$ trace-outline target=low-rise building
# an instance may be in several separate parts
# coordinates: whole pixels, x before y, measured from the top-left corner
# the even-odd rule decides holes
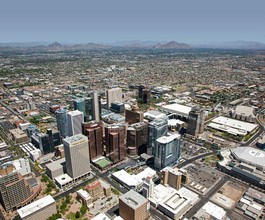
[[[93,206],[92,202],[92,198],[87,191],[86,191],[82,189],[81,189],[77,191],[77,196],[82,202],[82,203],[88,207],[90,207],[92,204]]]
[[[48,219],[52,215],[57,213],[56,204],[56,203],[52,196],[48,195],[36,201],[35,201],[24,207],[17,210],[19,218],[22,220],[44,220]]]
[[[64,166],[65,168],[65,158],[62,158],[62,159],[55,161],[53,161],[53,162],[46,165],[46,174],[52,179],[54,179],[59,176],[65,173],[64,170],[65,172]]]
[[[95,200],[103,197],[104,193],[103,195],[103,189],[101,183],[98,181],[96,181],[92,183],[87,186],[86,189],[90,195],[91,195],[93,200]]]
[[[19,144],[17,143],[23,143],[28,141],[29,140],[27,134],[25,132],[18,128],[14,129],[13,129],[9,131],[12,137],[12,138],[15,142],[15,143]]]

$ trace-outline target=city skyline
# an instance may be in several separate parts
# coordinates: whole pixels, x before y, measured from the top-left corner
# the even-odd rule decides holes
[[[254,3],[245,1],[229,1],[215,2],[207,0],[198,2],[190,0],[188,1],[177,1],[166,3],[158,1],[152,1],[148,0],[143,2],[138,1],[126,2],[119,0],[112,2],[106,2],[102,0],[95,2],[89,2],[81,1],[77,3],[68,1],[59,1],[53,2],[49,0],[44,2],[35,2],[31,0],[15,3],[9,2],[3,2],[0,11],[0,25],[1,31],[0,42],[4,43],[13,42],[39,42],[46,41],[50,42],[57,41],[61,42],[78,43],[96,42],[97,43],[112,43],[118,41],[132,41],[136,40],[147,41],[169,41],[173,40],[193,44],[220,42],[243,40],[246,41],[256,41],[265,43],[265,32],[262,28],[264,24],[265,18],[263,11],[265,4],[262,0]]]

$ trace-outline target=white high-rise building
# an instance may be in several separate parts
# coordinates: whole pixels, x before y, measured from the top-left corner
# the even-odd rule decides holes
[[[84,117],[82,112],[78,110],[74,110],[76,111],[71,111],[67,113],[67,120],[68,130],[68,134],[70,137],[74,135],[81,134],[82,134],[82,129],[81,125],[84,121]]]
[[[147,177],[144,182],[143,185],[143,196],[148,199],[149,198],[153,196],[154,192],[154,183],[151,177]]]
[[[115,88],[107,90],[107,105],[109,109],[111,107],[111,103],[118,102],[122,102],[122,89],[120,88]]]
[[[96,91],[95,93],[94,91],[92,98],[92,119],[96,121],[100,121],[101,113],[101,100],[100,100],[101,98]]]
[[[68,137],[64,139],[63,140],[65,155],[66,163],[66,168],[67,174],[75,180],[86,176],[89,175],[90,171],[90,160],[89,156],[88,139],[87,137],[81,134],[78,134],[71,137]]]

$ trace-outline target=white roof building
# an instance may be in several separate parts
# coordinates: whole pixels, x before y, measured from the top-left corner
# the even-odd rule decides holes
[[[166,105],[161,107],[161,111],[162,110],[165,112],[169,113],[173,113],[180,116],[187,118],[188,118],[190,112],[192,108],[191,107],[178,104],[169,104],[171,105]]]
[[[262,150],[257,149],[252,147],[238,147],[236,148],[231,150],[232,155],[238,160],[245,163],[252,165],[255,167],[257,167],[263,170],[265,170],[265,152]]]
[[[28,205],[21,208],[17,210],[18,214],[22,220],[31,219],[36,219],[38,215],[38,220],[44,220],[46,219],[57,212],[56,208],[56,204],[55,201],[51,195],[48,195],[44,197],[31,203]]]
[[[57,185],[61,188],[62,188],[69,185],[73,182],[73,178],[72,178],[67,174],[63,174],[59,176],[54,178],[55,181]]]
[[[150,203],[157,208],[166,215],[173,219],[179,219],[197,202],[199,198],[197,194],[188,189],[184,187],[183,187],[178,190],[175,189],[169,186],[165,186],[161,184],[155,186],[153,195],[149,198]]]
[[[257,124],[250,123],[237,120],[222,116],[219,116],[211,121],[211,123],[207,126],[218,130],[219,130],[235,135],[239,135],[243,136],[253,132],[258,126]]]
[[[97,215],[90,220],[112,220],[105,214],[101,213]]]
[[[198,219],[211,219],[213,218],[217,220],[224,220],[226,216],[226,211],[222,208],[218,206],[211,202],[207,202],[195,215],[194,217],[196,217]]]
[[[122,183],[127,186],[127,187],[136,189],[138,187],[143,184],[145,178],[150,177],[152,177],[156,175],[156,171],[148,167],[141,172],[136,175],[132,174],[132,175],[128,173],[124,170],[121,170],[116,172],[112,174],[113,177],[121,183]]]

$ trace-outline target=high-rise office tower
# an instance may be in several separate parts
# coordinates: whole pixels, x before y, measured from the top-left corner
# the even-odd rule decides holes
[[[92,101],[92,97],[86,97],[85,100],[85,112],[86,110],[85,116],[86,114],[85,119],[86,123],[87,122],[92,120],[92,113],[93,115],[92,106],[93,108]]]
[[[143,89],[145,89],[145,86],[141,85],[139,85],[138,90],[138,98],[141,99],[142,99],[143,95]]]
[[[146,104],[150,103],[151,95],[151,91],[148,89],[143,89],[142,92],[142,103]]]
[[[114,88],[107,90],[106,94],[107,98],[107,104],[108,110],[111,106],[111,103],[118,102],[122,102],[122,89],[120,88]]]
[[[42,151],[42,154],[47,154],[55,151],[55,146],[57,146],[61,144],[62,143],[61,140],[60,134],[58,131],[54,131],[54,133],[51,129],[47,129],[47,133],[46,134],[42,133],[37,133],[32,135],[31,137],[31,141],[34,146],[38,148]]]
[[[204,110],[199,110],[195,108],[193,108],[190,112],[188,117],[188,121],[187,134],[189,134],[195,136],[195,137],[204,132],[204,126],[205,114]]]
[[[60,109],[55,112],[56,116],[57,127],[62,137],[64,137],[68,136],[68,131],[67,114],[67,109],[61,108],[63,109]]]
[[[145,153],[147,152],[147,146],[148,128],[148,123],[146,122],[138,122],[140,123],[136,123],[129,126],[127,130],[127,149],[129,154],[131,155],[135,155]]]
[[[90,155],[90,159],[92,160],[97,158],[103,155],[103,124],[104,123],[100,122],[90,121],[92,122],[83,123],[82,126],[82,134],[88,137],[88,142]]]
[[[170,167],[165,167],[161,172],[161,184],[166,186],[168,185],[173,188],[177,190],[179,190],[181,187],[182,172],[178,171],[178,168],[175,169]]]
[[[105,128],[105,138],[106,152],[106,156],[110,158],[114,163],[116,163],[122,160],[126,157],[126,127],[127,126],[118,124],[116,125],[110,125],[106,127]]]
[[[119,197],[119,213],[121,217],[125,220],[144,220],[148,219],[149,214],[150,204],[148,200],[138,193],[133,190],[130,190],[130,191],[126,193]]]
[[[154,183],[151,177],[147,177],[144,182],[143,185],[143,196],[148,199],[149,198],[153,196],[154,192]]]
[[[151,155],[155,155],[156,143],[157,145],[156,140],[160,137],[167,135],[168,129],[168,122],[167,117],[162,117],[149,122],[148,129],[148,143],[147,154]]]
[[[82,112],[85,118],[86,116],[86,106],[85,99],[83,98],[80,98],[73,100],[73,106],[74,110],[78,110]]]
[[[190,178],[189,175],[186,170],[175,168],[169,167],[165,167],[161,172],[161,184],[167,186],[169,186],[168,185],[177,190],[178,190],[181,188],[181,184],[185,184],[189,183]]]
[[[83,113],[77,110],[73,111],[69,111],[67,114],[68,134],[68,136],[72,136],[78,134],[82,134],[82,129],[81,125],[84,121],[84,118]]]
[[[157,144],[155,150],[154,160],[154,164],[155,168],[160,169],[160,170],[172,164],[178,160],[180,156],[180,145],[181,135],[179,134],[173,134],[169,136],[163,136],[159,138],[156,140]]]
[[[99,121],[100,121],[101,115],[101,97],[97,94],[99,93],[95,92],[92,95],[92,120]]]
[[[10,164],[5,164],[7,165],[1,165],[0,168],[0,201],[2,205],[6,211],[13,211],[33,201],[36,197],[40,190],[40,186],[38,185],[34,191],[33,189],[29,184],[16,169],[14,165]]]
[[[81,134],[77,134],[77,135],[63,139],[64,148],[66,164],[66,170],[68,175],[72,177],[75,181],[81,178],[90,174],[90,160],[89,156],[88,139],[87,137]]]

